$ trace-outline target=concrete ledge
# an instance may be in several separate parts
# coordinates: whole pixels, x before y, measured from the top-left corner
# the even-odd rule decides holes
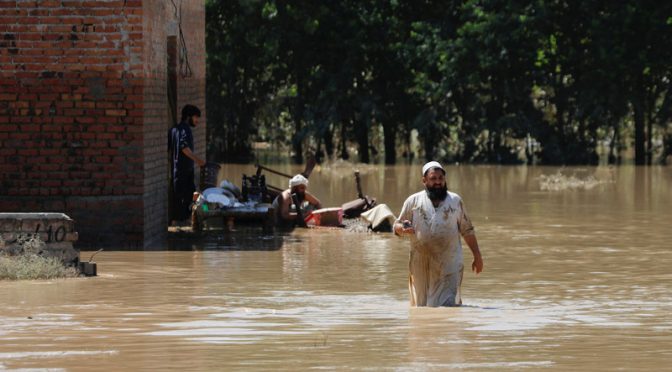
[[[45,257],[57,257],[67,264],[77,264],[79,261],[79,252],[73,247],[73,243],[78,240],[78,234],[74,229],[74,221],[68,216],[62,213],[0,213],[0,249],[10,253],[14,251],[18,248],[18,241],[21,236],[37,235],[45,245],[39,254]]]

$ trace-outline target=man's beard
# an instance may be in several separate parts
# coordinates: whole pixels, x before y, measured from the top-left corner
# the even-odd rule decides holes
[[[441,201],[445,199],[447,195],[447,185],[442,185],[444,186],[430,187],[426,187],[426,193],[430,200],[435,201]]]

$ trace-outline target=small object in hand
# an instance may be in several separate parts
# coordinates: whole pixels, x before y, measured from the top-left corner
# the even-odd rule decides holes
[[[408,228],[412,227],[412,226],[411,222],[406,220],[406,221],[403,222],[403,228],[407,229]]]

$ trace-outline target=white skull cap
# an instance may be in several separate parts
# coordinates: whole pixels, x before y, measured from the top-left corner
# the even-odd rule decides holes
[[[445,170],[439,162],[435,161],[431,161],[427,163],[422,167],[422,175],[423,177],[426,175],[427,171],[433,168],[437,168],[441,169],[444,173],[445,175]]]
[[[289,180],[289,187],[291,188],[300,185],[304,185],[307,187],[309,183],[308,179],[303,176],[304,175],[298,174]]]

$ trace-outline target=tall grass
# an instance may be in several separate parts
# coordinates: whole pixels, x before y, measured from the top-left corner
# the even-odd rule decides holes
[[[72,277],[78,276],[78,271],[72,267],[67,267],[57,258],[53,257],[47,258],[35,255],[29,254],[28,255],[10,256],[6,256],[0,255],[0,280],[18,280],[41,279],[50,279]]]

